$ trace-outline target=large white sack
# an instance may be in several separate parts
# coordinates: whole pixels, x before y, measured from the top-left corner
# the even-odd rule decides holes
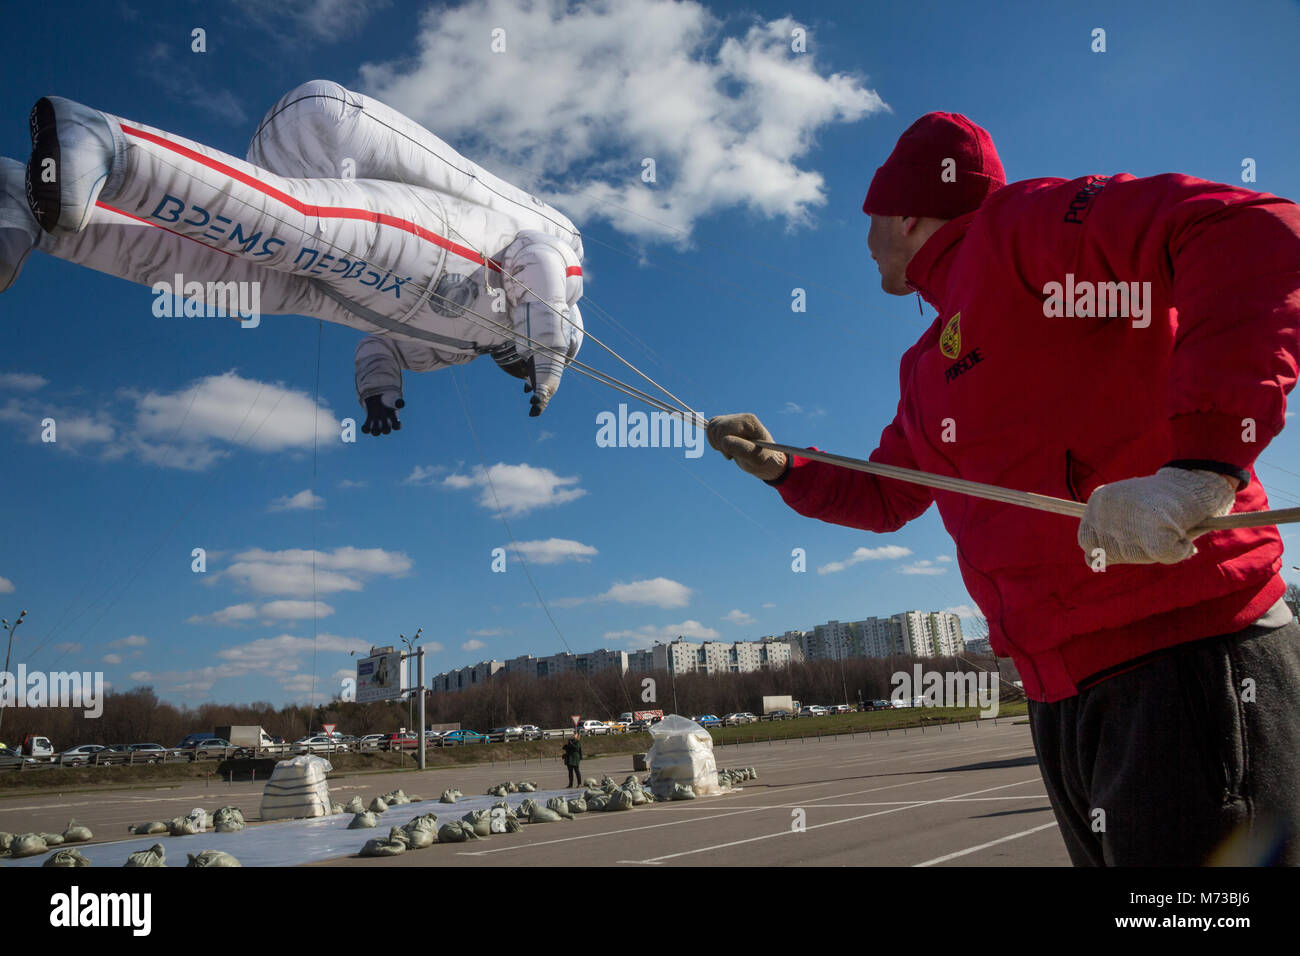
[[[691,786],[697,795],[713,795],[723,792],[717,783],[717,768],[710,733],[694,721],[674,714],[653,725],[650,730],[654,742],[648,754],[650,769],[650,788],[657,798],[668,799],[675,784]]]
[[[261,817],[263,821],[282,819],[307,818],[329,815],[331,806],[326,775],[333,769],[328,760],[315,755],[304,755],[278,762],[264,789],[261,806]]]

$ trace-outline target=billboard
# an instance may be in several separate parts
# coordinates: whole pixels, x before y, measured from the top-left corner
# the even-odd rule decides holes
[[[365,702],[399,698],[408,689],[405,670],[402,661],[402,652],[389,650],[357,661],[356,702]]]

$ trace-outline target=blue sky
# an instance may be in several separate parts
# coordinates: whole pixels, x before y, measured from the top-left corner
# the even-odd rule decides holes
[[[457,4],[296,2],[73,5],[66,16],[29,6],[7,11],[0,104],[0,155],[26,158],[26,112],[39,96],[56,93],[242,155],[257,120],[283,92],[310,78],[330,78],[404,108],[471,158],[554,202],[584,229],[586,295],[639,341],[585,307],[587,327],[704,414],[752,410],[783,440],[866,457],[897,405],[897,359],[934,317],[880,291],[859,206],[872,172],[915,116],[934,109],[963,112],[992,133],[1009,178],[1176,171],[1236,183],[1244,156],[1257,160],[1259,190],[1300,197],[1300,131],[1295,120],[1297,4],[1089,4],[1085,12],[1026,4],[888,3],[574,5],[563,23],[513,0]],[[153,318],[149,290],[37,254],[0,302],[0,613],[28,610],[14,653],[31,667],[102,670],[117,689],[148,683],[178,702],[306,699],[330,696],[352,649],[391,643],[423,626],[434,672],[491,657],[643,645],[681,633],[730,640],[911,609],[970,605],[935,511],[888,537],[806,521],[714,453],[688,459],[681,449],[597,448],[596,414],[617,409],[620,397],[570,372],[545,416],[529,419],[525,395],[489,362],[408,378],[403,432],[381,440],[323,441],[312,465],[312,401],[334,418],[357,415],[351,356],[359,333],[304,317],[268,317],[254,333],[222,320]],[[530,567],[561,631],[553,630],[517,560],[492,574],[490,553],[510,540],[475,474],[482,461],[493,467],[516,540],[578,542],[530,552],[568,558]],[[1300,456],[1287,432],[1264,453],[1259,472],[1277,507],[1300,503]],[[740,135],[763,171],[712,178],[708,145],[721,133]],[[534,58],[536,82],[495,82],[486,34],[503,24],[514,56]],[[664,69],[683,104],[713,104],[714,122],[679,121],[637,77]],[[805,27],[808,53],[766,83],[770,34]],[[593,61],[630,79],[603,102],[594,91]],[[57,446],[35,442],[31,422],[51,413],[63,424]],[[590,341],[581,358],[626,378]],[[643,156],[657,157],[658,183],[640,183]],[[192,28],[207,30],[208,53],[190,53]],[[316,547],[318,607],[311,604],[309,551]],[[807,549],[808,573],[791,573],[794,547]],[[790,311],[792,288],[807,290],[807,313]],[[190,571],[194,547],[207,549],[207,573]],[[1095,27],[1106,29],[1107,52],[1089,51]],[[856,548],[892,549],[852,563]],[[295,507],[314,484],[317,508]]]

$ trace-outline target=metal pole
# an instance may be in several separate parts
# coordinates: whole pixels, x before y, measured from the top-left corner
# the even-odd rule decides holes
[[[8,647],[7,651],[4,671],[3,675],[6,681],[12,681],[10,674],[10,660],[14,635],[17,628],[23,621],[27,612],[24,609],[13,624],[9,625],[7,620],[3,622],[9,633]],[[3,698],[0,698],[0,727],[2,727],[4,713]]]
[[[422,645],[417,651],[417,679],[419,699],[418,710],[419,721],[418,730],[419,736],[418,765],[421,770],[426,769],[426,746],[425,723],[426,719],[425,680],[425,650]]]

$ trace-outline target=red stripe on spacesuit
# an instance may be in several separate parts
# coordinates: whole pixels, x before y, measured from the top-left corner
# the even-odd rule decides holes
[[[498,272],[502,271],[500,264],[493,260],[486,260],[475,251],[406,220],[373,211],[348,207],[327,207],[305,203],[237,169],[189,148],[147,131],[130,127],[121,123],[123,132],[165,148],[234,179],[304,214],[325,218],[352,219],[370,221],[406,231],[464,258]]]
[[[582,270],[580,266],[571,266],[567,268],[565,273],[566,277],[575,276],[582,276]]]
[[[237,258],[234,254],[203,242],[202,241],[167,228],[159,224],[128,213],[124,211],[97,200],[95,206],[133,220],[148,226],[161,229],[180,238],[194,242],[206,248],[226,255],[232,258]]]

